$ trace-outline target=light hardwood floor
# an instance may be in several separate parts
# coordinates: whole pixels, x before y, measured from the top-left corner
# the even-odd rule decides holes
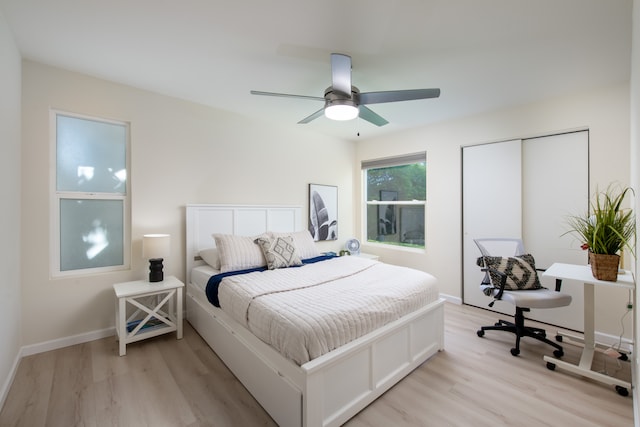
[[[184,340],[176,340],[172,334],[129,345],[126,356],[118,357],[117,341],[112,337],[27,357],[22,360],[0,417],[0,426],[56,427],[79,426],[269,426],[276,425],[191,327],[185,322]],[[513,344],[513,335],[488,331],[483,339],[476,336],[477,326],[493,324],[497,318],[494,313],[472,307],[447,304],[445,310],[445,348],[348,422],[349,427],[380,426],[633,426],[632,398],[620,396],[610,387],[560,371],[549,371],[542,359],[543,354],[553,354],[546,345],[524,338],[519,358],[511,356],[509,350]],[[597,354],[596,367],[630,380],[630,364]],[[576,362],[579,357],[579,349],[566,344],[564,360]],[[552,327],[548,327],[550,335],[556,334]]]

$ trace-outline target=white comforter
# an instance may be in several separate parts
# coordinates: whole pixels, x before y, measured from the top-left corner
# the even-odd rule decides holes
[[[227,277],[222,280],[218,295],[221,308],[258,337],[275,348],[286,357],[301,365],[438,299],[438,293],[435,278],[430,274],[413,269],[385,264],[354,256],[347,256],[298,267],[264,271]]]

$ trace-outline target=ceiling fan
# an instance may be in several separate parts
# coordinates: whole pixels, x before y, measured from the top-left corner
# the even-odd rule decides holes
[[[350,56],[337,53],[331,53],[332,85],[325,90],[324,97],[320,97],[267,92],[251,90],[250,93],[254,95],[260,95],[297,98],[324,101],[326,106],[298,122],[300,124],[308,123],[324,114],[328,118],[335,120],[350,120],[359,117],[377,126],[385,126],[388,121],[370,109],[365,105],[432,98],[437,98],[440,94],[440,89],[417,89],[360,93],[359,89],[352,85],[351,78],[352,65]]]

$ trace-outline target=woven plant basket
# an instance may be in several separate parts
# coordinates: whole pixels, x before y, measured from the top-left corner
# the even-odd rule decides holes
[[[606,281],[617,281],[618,270],[620,259],[620,255],[596,254],[589,252],[589,260],[593,275],[596,279]]]

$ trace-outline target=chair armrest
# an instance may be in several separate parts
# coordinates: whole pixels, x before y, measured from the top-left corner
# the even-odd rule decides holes
[[[562,281],[562,279],[560,279],[556,278],[555,289],[556,292],[560,292]],[[536,271],[544,272],[547,269],[537,268],[536,267]]]
[[[560,292],[562,283],[562,279],[556,278],[555,281],[555,290],[556,292]]]

